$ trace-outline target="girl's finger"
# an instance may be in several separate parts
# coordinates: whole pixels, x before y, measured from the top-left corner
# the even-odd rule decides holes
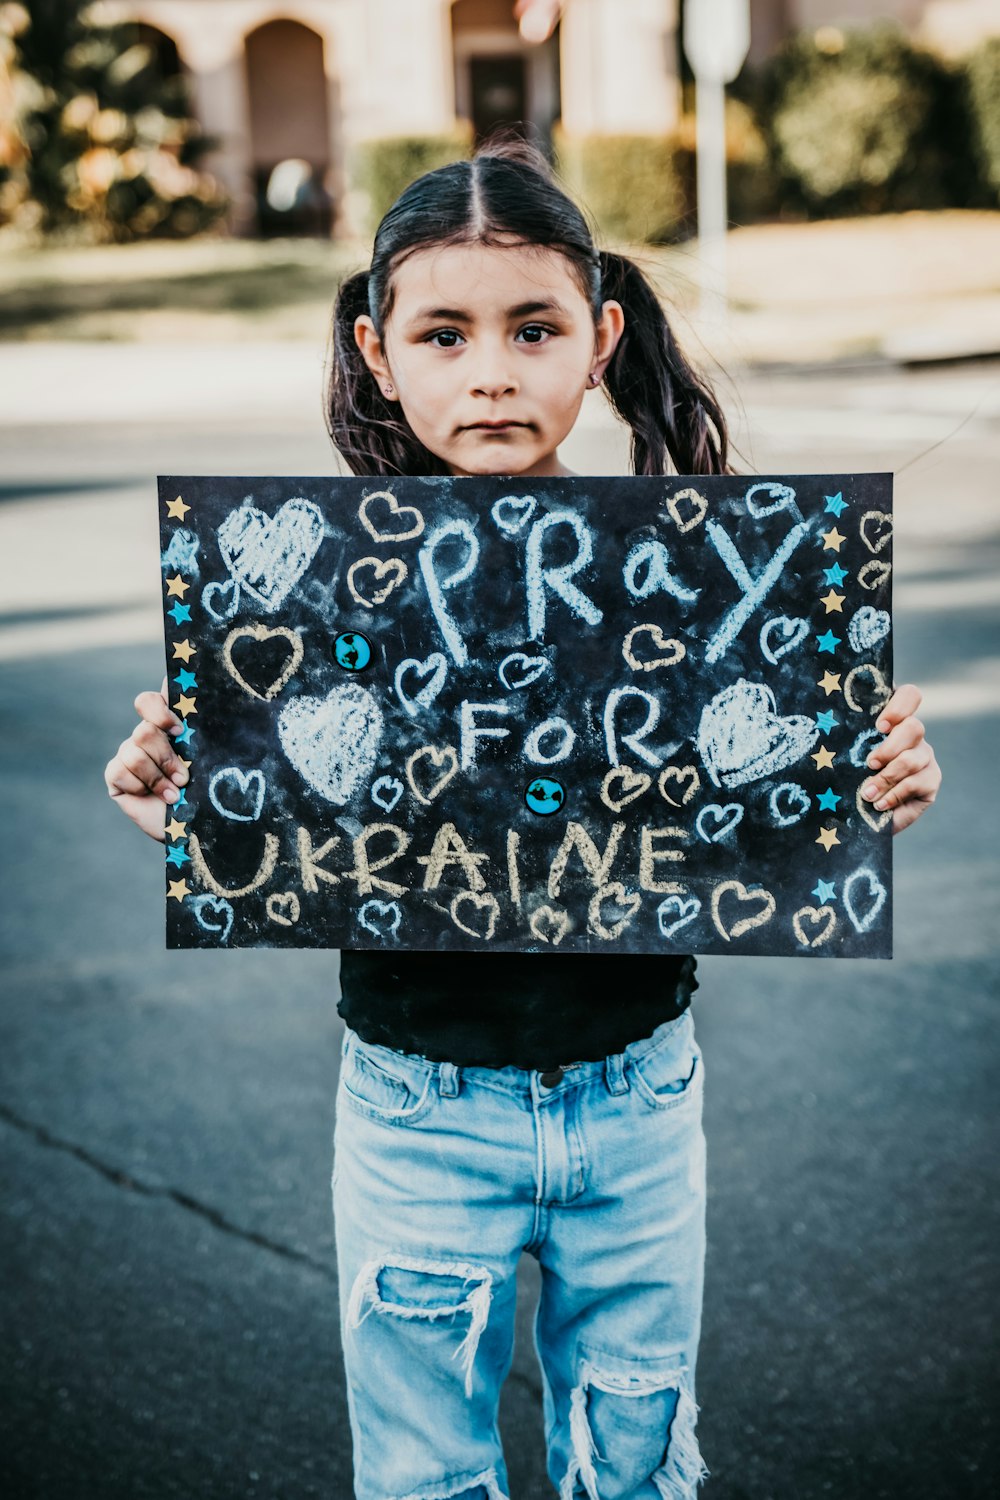
[[[164,678],[164,686],[160,692],[148,691],[138,694],[134,701],[135,710],[141,719],[164,731],[173,732],[180,732],[183,726],[181,720],[170,708],[165,698],[166,680]]]
[[[922,700],[921,692],[914,684],[903,684],[895,690],[878,716],[876,727],[885,734],[896,724],[906,717],[915,713]]]
[[[121,762],[116,759],[108,764],[105,777],[110,797],[114,798],[126,795],[149,795],[149,790],[143,782]]]
[[[925,729],[922,721],[913,716],[908,716],[892,730],[880,744],[874,746],[866,758],[866,765],[873,770],[886,765],[896,756],[924,741]]]
[[[144,749],[133,740],[124,741],[119,751],[118,759],[125,769],[131,772],[141,782],[148,792],[162,797],[167,802],[176,801],[178,796],[177,788],[169,778],[165,776],[161,767]],[[112,761],[109,771],[115,766]]]
[[[188,774],[179,757],[172,742],[162,730],[156,728],[146,720],[142,720],[133,731],[131,738],[160,768],[164,776],[171,777],[177,785],[181,785],[188,780]]]
[[[892,805],[893,813],[892,831],[894,835],[909,826],[931,806],[936,798],[941,776],[930,777],[927,769],[905,780],[887,794],[886,806]]]
[[[877,775],[864,784],[862,794],[866,800],[875,801],[876,810],[882,811],[894,804],[884,799],[889,790],[929,766],[933,758],[933,751],[925,741],[921,744],[898,755]]]

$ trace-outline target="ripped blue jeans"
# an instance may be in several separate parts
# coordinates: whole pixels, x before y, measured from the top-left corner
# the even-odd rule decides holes
[[[498,1428],[499,1393],[513,1358],[517,1262],[523,1250],[537,1258],[542,1276],[533,1337],[541,1371],[548,1474],[561,1500],[690,1500],[706,1473],[696,1441],[695,1362],[700,1332],[705,1246],[705,1141],[702,1125],[703,1066],[690,1009],[618,1054],[545,1072],[515,1068],[460,1067],[364,1042],[350,1027],[345,1031],[336,1107],[333,1200],[343,1343],[357,1500],[509,1500],[508,1480]]]

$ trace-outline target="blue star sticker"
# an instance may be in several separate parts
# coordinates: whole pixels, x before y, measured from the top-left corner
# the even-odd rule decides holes
[[[829,734],[835,726],[839,725],[839,721],[835,717],[833,711],[818,711],[815,717],[817,725],[824,734]]]
[[[191,609],[189,605],[184,605],[176,600],[171,609],[167,612],[174,620],[177,625],[182,623],[191,621]]]
[[[167,864],[180,867],[190,861],[190,857],[185,849],[181,844],[168,847],[166,851],[166,858]]]
[[[840,644],[841,638],[836,637],[832,631],[828,631],[823,634],[816,637],[819,651],[824,652],[834,653],[837,645]]]
[[[189,745],[194,734],[196,732],[193,727],[189,725],[187,719],[182,719],[183,729],[174,737],[175,743]]]
[[[832,789],[828,787],[824,792],[818,794],[817,801],[820,808],[827,811],[835,812],[837,803],[842,799],[840,795],[834,793]]]
[[[819,879],[817,886],[811,892],[821,904],[836,897],[835,887],[835,883],[829,882]]]
[[[836,563],[824,570],[824,576],[826,584],[837,587],[842,585],[847,576],[847,570]]]
[[[184,787],[176,788],[178,795],[176,801],[169,806],[173,809],[177,809],[187,804],[186,791]]]
[[[831,513],[839,518],[844,509],[848,508],[848,503],[842,499],[842,492],[838,492],[835,496],[825,496],[825,513]]]
[[[185,669],[181,669],[173,680],[177,683],[182,693],[186,693],[197,688],[197,682],[196,675]]]

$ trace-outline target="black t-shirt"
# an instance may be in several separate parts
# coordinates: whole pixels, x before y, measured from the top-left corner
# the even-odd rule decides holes
[[[600,1060],[651,1034],[658,1025],[683,1013],[697,984],[693,955],[467,953],[463,952],[342,950],[340,1015],[364,1041],[458,1065],[550,1069],[573,1062]]]

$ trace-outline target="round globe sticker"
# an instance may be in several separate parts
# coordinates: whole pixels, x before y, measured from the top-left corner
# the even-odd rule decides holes
[[[533,813],[544,816],[553,814],[562,808],[565,794],[562,786],[558,781],[545,777],[538,777],[531,781],[525,791],[525,803]]]
[[[337,636],[333,645],[333,654],[338,664],[345,669],[351,671],[361,671],[370,664],[372,657],[371,643],[365,635],[359,632],[346,632]]]

